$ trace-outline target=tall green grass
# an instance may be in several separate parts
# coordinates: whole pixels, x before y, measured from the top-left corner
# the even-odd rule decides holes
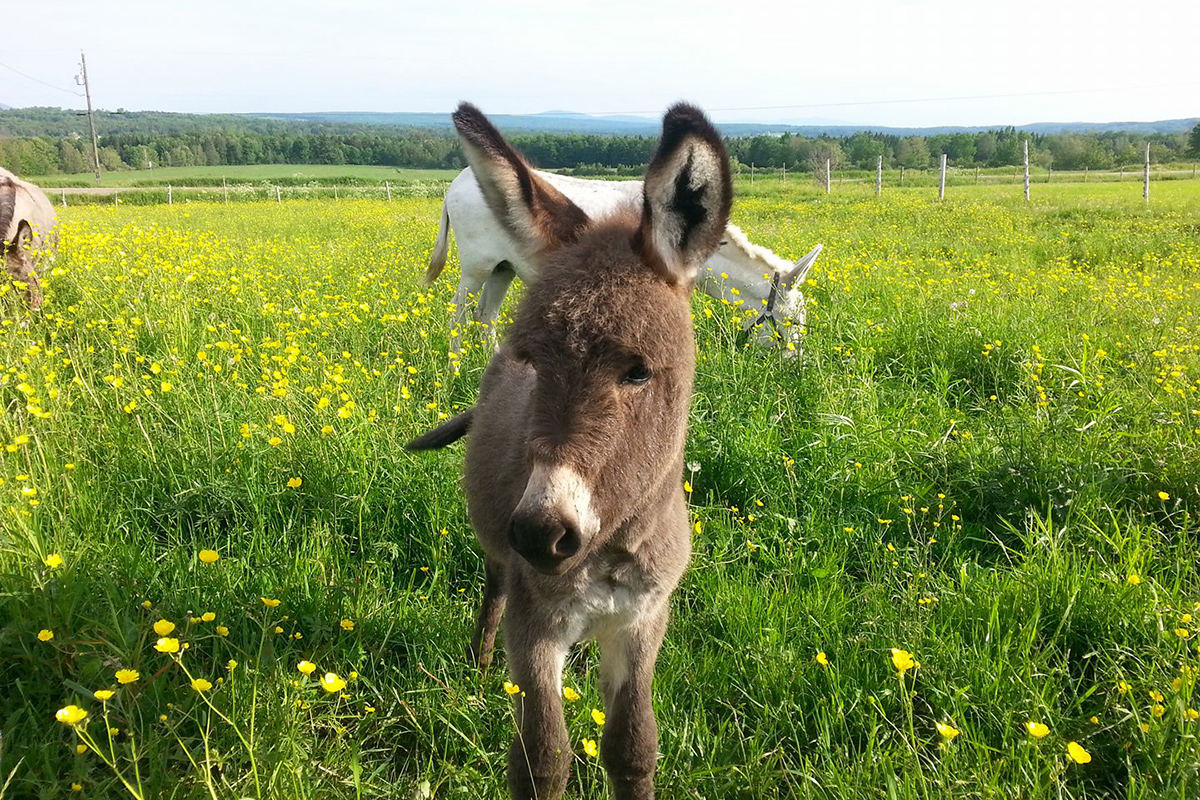
[[[1190,797],[1197,791],[1196,644],[1198,582],[1200,199],[1184,181],[1158,187],[1148,208],[1130,185],[1047,186],[1026,206],[1012,187],[957,188],[940,205],[930,190],[821,192],[815,187],[741,182],[734,218],[754,239],[796,259],[819,240],[827,245],[810,284],[809,339],[797,360],[736,345],[739,310],[696,297],[699,364],[685,472],[696,525],[694,564],[674,599],[674,617],[656,673],[661,797]],[[437,229],[438,200],[365,201],[65,209],[62,251],[48,272],[46,311],[32,318],[6,295],[0,351],[0,514],[0,785],[4,796],[129,796],[107,760],[145,797],[501,797],[512,722],[502,668],[481,676],[462,657],[483,575],[458,486],[462,448],[413,455],[402,444],[473,400],[491,344],[473,329],[457,376],[446,359],[453,269],[431,290],[417,285]],[[604,797],[603,772],[579,743],[600,734],[588,711],[600,705],[592,646],[572,656],[565,681],[584,695],[566,710],[578,755],[571,793]],[[176,623],[187,671],[214,684],[202,697],[176,660],[153,649],[160,617]],[[102,751],[76,754],[77,734],[53,718],[68,703],[88,709],[87,729]],[[295,668],[304,659],[349,681],[332,694]],[[920,665],[897,679],[891,648],[910,651]],[[1092,755],[1082,766],[1067,756],[1073,740]],[[118,687],[119,668],[138,669],[139,681]],[[1026,732],[1028,720],[1050,726],[1042,740]],[[118,688],[106,705],[91,693]],[[960,731],[946,741],[937,722]]]

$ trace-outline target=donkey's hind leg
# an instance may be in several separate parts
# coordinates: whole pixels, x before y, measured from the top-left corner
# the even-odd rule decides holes
[[[500,566],[489,561],[485,561],[485,584],[483,600],[479,612],[473,638],[467,654],[468,660],[486,671],[492,663],[495,640],[499,624],[504,613],[507,598],[504,574]]]
[[[488,333],[494,347],[497,341],[496,322],[499,312],[508,289],[516,274],[509,262],[503,261],[493,271],[484,283],[477,309],[477,320],[488,329]]]

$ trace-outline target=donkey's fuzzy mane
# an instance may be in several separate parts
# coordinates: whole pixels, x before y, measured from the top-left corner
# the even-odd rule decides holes
[[[774,273],[785,273],[793,269],[795,265],[780,256],[768,248],[752,243],[740,228],[731,223],[726,226],[725,233],[725,240],[752,261],[764,262]]]

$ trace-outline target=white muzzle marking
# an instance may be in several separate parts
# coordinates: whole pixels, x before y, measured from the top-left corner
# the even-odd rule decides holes
[[[600,520],[593,508],[591,490],[581,475],[568,466],[537,463],[533,468],[523,495],[516,508],[524,512],[546,511],[574,521],[585,540],[599,532]]]

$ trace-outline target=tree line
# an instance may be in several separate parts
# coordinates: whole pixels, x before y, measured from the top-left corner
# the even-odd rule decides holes
[[[97,126],[101,128],[99,159],[104,170],[145,169],[151,165],[175,167],[274,164],[372,165],[417,168],[458,168],[466,164],[456,138],[445,131],[423,129],[273,120],[230,115],[198,116],[152,112],[103,112]],[[925,168],[935,166],[944,152],[950,165],[1001,167],[1021,164],[1024,144],[1028,140],[1033,163],[1058,170],[1105,169],[1142,163],[1147,142],[1156,163],[1200,158],[1200,125],[1188,133],[1142,135],[1118,132],[1041,134],[1006,128],[976,132],[904,137],[882,133],[860,132],[841,138],[826,136],[811,138],[788,133],[726,139],[729,152],[739,165],[769,168],[822,169],[827,160],[835,167],[874,168],[882,155],[885,167]],[[0,165],[22,175],[81,174],[92,170],[92,151],[85,118],[61,109],[0,110]],[[650,159],[657,141],[652,137],[541,133],[513,134],[509,139],[538,166],[550,169],[594,169],[633,173]]]

